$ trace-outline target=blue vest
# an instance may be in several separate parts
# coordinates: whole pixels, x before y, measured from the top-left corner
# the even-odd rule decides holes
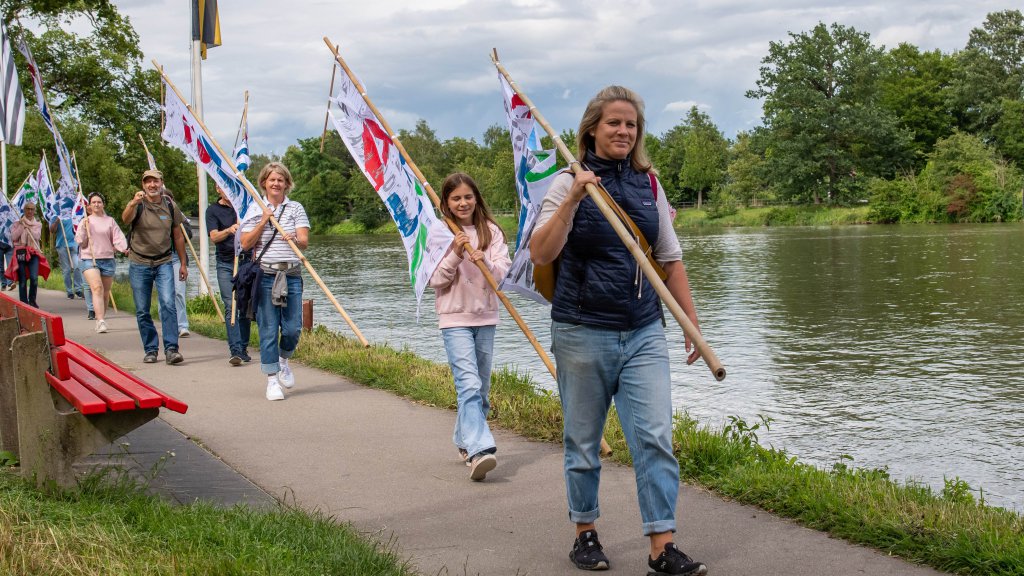
[[[561,253],[552,307],[552,319],[560,322],[589,325],[618,330],[632,330],[663,318],[659,298],[639,268],[636,261],[591,198],[587,196],[581,202],[573,220],[573,227]],[[635,171],[631,166],[629,158],[619,161],[602,160],[589,151],[584,162],[596,174],[613,199],[626,211],[652,246],[658,241],[659,218],[656,201],[648,174]]]

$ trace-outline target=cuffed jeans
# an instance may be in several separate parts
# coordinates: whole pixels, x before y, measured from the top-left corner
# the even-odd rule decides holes
[[[569,507],[569,519],[575,523],[593,523],[599,517],[598,490],[601,470],[600,443],[610,403],[614,400],[633,462],[644,535],[675,531],[675,509],[679,485],[679,467],[672,451],[673,410],[671,401],[669,360],[663,326],[659,320],[634,330],[624,331],[556,322],[552,323],[552,347],[557,363],[557,379],[564,420],[564,469]]]
[[[79,256],[76,248],[69,250],[65,248],[56,248],[62,273],[66,294],[71,295],[82,293],[84,283],[79,264]]]
[[[155,284],[158,293],[160,321],[165,352],[178,349],[178,337],[174,285],[174,269],[170,261],[157,266],[153,266],[131,262],[129,266],[129,278],[136,310],[136,318],[145,353],[158,353],[159,343],[154,323],[150,313],[152,293]]]
[[[445,328],[441,331],[457,394],[457,413],[453,436],[453,442],[457,448],[466,450],[470,458],[482,452],[494,453],[495,441],[487,423],[487,416],[489,412],[489,395],[495,325],[486,326]]]
[[[231,316],[233,266],[232,262],[217,261],[216,265],[218,285],[224,307],[227,335],[230,354],[235,355],[245,353],[250,339],[251,327],[251,322],[240,310],[236,310],[235,324],[231,323]]]
[[[291,358],[297,346],[301,332],[302,308],[302,276],[287,276],[287,306],[274,306],[272,299],[272,288],[276,274],[270,273],[263,276],[258,295],[258,309],[256,315],[260,344],[261,370],[264,374],[277,374],[280,370],[279,358]]]

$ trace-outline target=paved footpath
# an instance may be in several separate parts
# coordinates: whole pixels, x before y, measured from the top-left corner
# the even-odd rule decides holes
[[[80,300],[68,301],[61,292],[39,291],[42,307],[63,315],[68,334],[190,405],[185,415],[163,410],[162,419],[184,436],[158,429],[136,434],[129,451],[163,454],[188,437],[220,458],[221,464],[192,454],[193,468],[178,463],[178,451],[166,469],[179,477],[156,486],[180,501],[210,496],[223,502],[264,502],[262,490],[280,500],[323,511],[384,542],[396,538],[399,554],[424,575],[579,575],[567,557],[574,536],[567,515],[560,445],[536,442],[496,429],[499,465],[483,483],[472,483],[450,440],[455,412],[423,406],[319,370],[295,365],[296,387],[279,403],[264,399],[265,381],[256,361],[236,368],[227,363],[227,343],[194,335],[179,344],[186,361],[175,367],[160,363],[145,364],[134,316],[114,313],[108,315],[109,334],[95,334]],[[678,542],[683,550],[706,563],[712,576],[827,575],[932,575],[940,573],[863,547],[852,545],[749,506],[724,500],[699,488],[683,485],[678,502]],[[600,535],[612,565],[609,574],[646,575],[647,540],[641,534],[633,469],[606,462],[602,473]],[[245,477],[206,471],[225,465]],[[182,473],[202,475],[201,482],[181,480]]]

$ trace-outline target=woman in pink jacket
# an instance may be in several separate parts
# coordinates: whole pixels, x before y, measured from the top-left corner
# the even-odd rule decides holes
[[[12,261],[12,270],[16,272],[19,285],[19,298],[22,302],[38,308],[36,300],[38,283],[38,277],[42,264],[45,260],[40,248],[42,224],[36,217],[37,205],[30,200],[23,205],[23,216],[12,224],[10,231],[15,257]]]
[[[106,214],[104,199],[101,194],[95,192],[90,194],[86,217],[80,224],[75,235],[75,239],[79,246],[83,275],[90,288],[93,305],[97,320],[95,329],[96,333],[106,333],[108,329],[104,319],[106,306],[115,271],[115,261],[114,257],[116,252],[127,253],[127,242],[123,233],[113,218]]]
[[[457,235],[428,283],[436,292],[436,310],[457,394],[457,418],[452,438],[462,458],[470,468],[470,479],[481,481],[497,464],[495,442],[487,423],[494,334],[498,318],[498,299],[476,264],[481,260],[496,279],[502,278],[511,265],[504,234],[492,217],[474,181],[467,174],[455,173],[448,176],[442,185],[442,214],[459,225],[462,230]]]

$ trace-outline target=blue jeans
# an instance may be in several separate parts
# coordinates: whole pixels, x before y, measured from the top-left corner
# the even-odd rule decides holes
[[[0,281],[4,287],[12,285],[14,282],[2,277],[13,255],[13,248],[5,244],[0,247]]]
[[[250,339],[251,327],[251,322],[240,310],[236,310],[235,324],[232,326],[231,317],[233,262],[222,262],[218,260],[216,263],[217,279],[224,307],[225,322],[227,331],[229,350],[232,355],[237,355],[246,351]]]
[[[455,327],[441,329],[443,339],[457,394],[457,414],[452,441],[458,448],[466,450],[471,457],[483,452],[494,453],[495,441],[487,423],[487,416],[489,412],[489,395],[495,325],[472,327]]]
[[[19,283],[19,298],[21,302],[29,304],[34,307],[38,307],[36,300],[38,284],[39,256],[34,254],[27,262],[19,262],[19,266],[17,272]]]
[[[272,301],[272,290],[275,274],[264,274],[258,294],[258,308],[256,316],[260,343],[261,371],[265,374],[276,374],[280,369],[279,358],[291,358],[298,344],[301,332],[302,308],[302,292],[303,284],[301,276],[287,276],[288,295],[287,306],[275,306]]]
[[[598,490],[601,469],[600,442],[610,403],[613,398],[633,462],[644,535],[675,531],[675,509],[679,485],[678,463],[672,451],[673,412],[670,387],[671,383],[667,346],[661,321],[655,321],[629,332],[552,321],[552,347],[557,363],[557,379],[564,420],[564,465],[570,520],[576,523],[592,523],[599,517]]]
[[[83,296],[86,302],[87,310],[89,312],[94,312],[94,307],[93,305],[91,288],[87,282],[83,282]],[[79,260],[78,274],[81,275],[83,271],[92,267],[92,259]]]
[[[176,310],[176,317],[177,327],[179,331],[189,330],[189,324],[187,315],[186,298],[187,282],[179,280],[180,276],[180,268],[181,264],[175,253],[172,257],[173,274]]]
[[[82,293],[84,283],[79,264],[79,256],[77,252],[77,248],[69,250],[65,248],[56,248],[62,273],[66,293],[70,295]]]
[[[165,352],[178,349],[178,334],[176,316],[173,268],[171,262],[155,266],[130,262],[129,269],[129,278],[136,310],[136,317],[144,349],[147,354],[159,352],[159,344],[156,329],[150,312],[152,292],[154,284],[158,293],[160,321]]]

